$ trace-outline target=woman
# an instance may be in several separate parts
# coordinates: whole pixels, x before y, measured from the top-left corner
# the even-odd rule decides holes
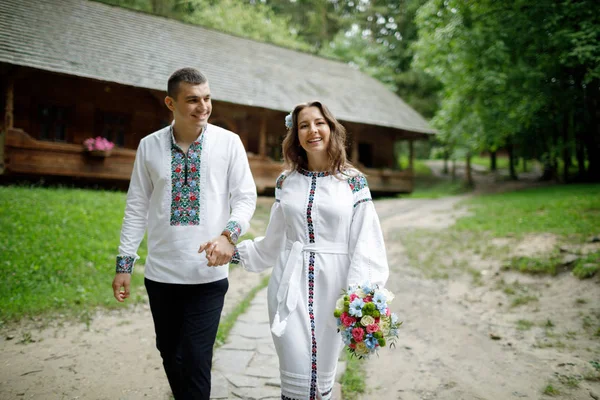
[[[286,121],[288,132],[283,142],[283,153],[288,170],[277,179],[274,203],[265,237],[250,241],[244,241],[238,245],[233,262],[239,262],[247,270],[258,272],[274,265],[268,288],[268,305],[272,333],[280,365],[282,399],[329,399],[333,388],[338,356],[343,345],[333,315],[337,298],[349,285],[367,282],[383,285],[388,278],[388,266],[381,230],[365,177],[350,166],[346,158],[345,146],[346,130],[320,101],[297,105]]]

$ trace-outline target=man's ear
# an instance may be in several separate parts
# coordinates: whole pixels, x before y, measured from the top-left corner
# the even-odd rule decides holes
[[[174,111],[174,100],[172,97],[168,96],[166,96],[164,100],[166,106],[172,111]]]

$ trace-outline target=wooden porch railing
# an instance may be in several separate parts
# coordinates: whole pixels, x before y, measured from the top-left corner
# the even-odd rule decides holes
[[[113,149],[110,156],[105,158],[91,156],[84,149],[82,145],[67,143],[48,142],[35,139],[20,129],[10,129],[6,132],[4,153],[5,159],[5,173],[16,174],[47,176],[65,176],[98,179],[129,181],[135,157],[135,150],[118,148]],[[366,169],[362,170],[366,174],[371,192],[398,193],[410,193],[413,188],[413,175],[411,171],[396,171],[389,169]],[[266,158],[254,155],[247,156],[259,194],[274,187],[275,181],[283,169],[282,163]]]

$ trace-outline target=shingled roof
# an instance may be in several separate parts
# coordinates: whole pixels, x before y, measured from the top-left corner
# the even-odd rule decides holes
[[[336,117],[342,120],[423,133],[434,133],[423,118],[400,98],[376,80],[346,64],[172,20],[85,0],[1,0],[0,5],[0,62],[151,89],[166,90],[166,82],[170,73],[183,66],[195,66],[209,77],[214,100],[283,111],[288,111],[297,103],[317,99],[328,105]]]

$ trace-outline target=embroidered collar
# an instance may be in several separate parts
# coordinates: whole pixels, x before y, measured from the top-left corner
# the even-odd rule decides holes
[[[328,176],[331,174],[329,172],[325,171],[309,171],[305,169],[299,167],[297,171],[303,175],[310,177],[315,177],[313,176],[319,177],[323,177]]]
[[[192,145],[199,145],[201,141],[202,135],[206,132],[208,125],[205,125],[197,138],[193,143],[192,141]],[[172,122],[170,126],[169,133],[170,131],[171,143],[172,145],[176,145],[178,147],[177,143],[174,137],[174,131],[173,127],[174,125],[174,121]]]

